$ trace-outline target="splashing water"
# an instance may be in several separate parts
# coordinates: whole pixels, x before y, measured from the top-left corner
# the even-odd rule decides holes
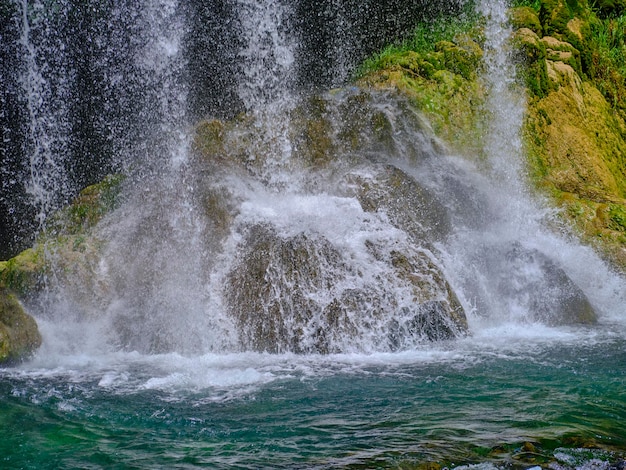
[[[485,2],[479,7],[486,18],[486,108],[491,124],[484,145],[489,164],[484,172],[454,157],[441,155],[420,116],[398,98],[349,90],[311,97],[297,96],[293,79],[299,46],[290,32],[291,6],[281,1],[236,2],[242,36],[240,97],[251,112],[232,123],[212,122],[208,145],[192,141],[188,122],[183,33],[188,20],[185,11],[177,1],[166,0],[136,10],[141,38],[136,48],[132,75],[147,89],[137,122],[147,121],[152,129],[134,145],[137,153],[131,173],[133,190],[122,207],[99,225],[97,238],[105,242],[96,259],[89,262],[90,280],[74,279],[62,291],[58,317],[80,318],[107,331],[99,341],[104,349],[193,352],[248,350],[317,352],[410,350],[426,341],[462,335],[465,313],[472,334],[502,323],[522,328],[535,323],[555,325],[592,321],[592,306],[601,315],[617,311],[622,299],[621,280],[612,275],[591,251],[553,234],[546,226],[547,211],[528,194],[523,176],[520,130],[523,120],[523,96],[518,92],[508,42],[511,33],[504,2]],[[451,310],[452,320],[441,320],[445,309]],[[204,154],[193,148],[204,145],[212,149]],[[592,280],[587,273],[588,265],[597,269]]]
[[[242,60],[242,71],[244,79],[240,82],[239,93],[247,109],[257,112],[275,102],[289,102],[293,86],[296,45],[294,38],[290,37],[291,28],[289,24],[290,8],[289,3],[282,0],[265,0],[261,1],[239,0],[237,6],[243,36],[245,44],[240,53]]]
[[[524,170],[521,131],[524,118],[524,96],[517,83],[515,68],[512,62],[510,40],[512,32],[507,16],[508,2],[480,2],[479,9],[486,19],[485,69],[484,78],[488,91],[486,110],[490,118],[490,127],[484,143],[489,168],[481,176],[466,162],[450,159],[447,164],[438,163],[434,171],[440,176],[432,175],[432,180],[445,180],[438,189],[466,199],[470,206],[455,204],[454,210],[456,233],[442,250],[447,253],[448,271],[462,289],[465,299],[476,311],[474,331],[478,332],[495,324],[511,324],[515,328],[526,328],[537,320],[551,324],[559,309],[573,310],[567,302],[572,292],[567,288],[551,286],[551,278],[561,269],[581,288],[602,315],[618,315],[624,302],[623,279],[610,272],[592,250],[551,230],[553,212],[529,193]]]

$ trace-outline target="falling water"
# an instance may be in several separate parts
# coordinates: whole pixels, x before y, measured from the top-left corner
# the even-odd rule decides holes
[[[511,60],[505,2],[482,2],[479,9],[486,18],[485,85],[489,95],[484,108],[490,123],[483,147],[488,163],[477,168],[470,162],[442,154],[421,117],[400,99],[350,88],[312,96],[298,93],[295,78],[300,47],[293,30],[294,12],[291,3],[275,0],[234,2],[241,37],[239,97],[249,113],[231,122],[209,120],[194,130],[190,124],[188,60],[184,48],[190,13],[175,0],[164,0],[131,10],[136,27],[122,27],[120,34],[139,34],[130,41],[131,60],[110,76],[127,77],[137,98],[126,122],[134,129],[145,128],[128,140],[123,159],[128,179],[123,206],[100,223],[95,236],[100,247],[97,258],[85,261],[88,278],[62,279],[56,317],[49,327],[61,335],[64,347],[77,341],[68,338],[65,317],[107,330],[98,343],[105,349],[199,353],[207,351],[265,350],[275,352],[368,352],[412,349],[426,341],[448,339],[483,330],[486,325],[539,323],[553,325],[590,320],[592,307],[601,314],[620,302],[619,282],[589,250],[553,234],[547,227],[548,211],[527,193],[520,136],[524,107]],[[598,269],[592,280],[579,260]],[[45,181],[62,182],[54,173]]]
[[[265,0],[261,1],[239,0],[237,6],[241,27],[241,34],[244,40],[244,46],[240,53],[243,79],[240,81],[239,94],[247,109],[257,111],[275,101],[288,102],[293,89],[293,81],[295,73],[294,65],[296,49],[295,38],[291,37],[290,16],[290,4],[282,0]]]
[[[467,161],[450,158],[434,163],[428,184],[450,201],[456,233],[441,248],[447,258],[448,271],[463,293],[467,308],[475,312],[471,317],[476,334],[489,327],[526,328],[534,322],[552,324],[575,310],[571,305],[579,296],[568,283],[562,284],[556,279],[566,275],[581,289],[602,316],[617,311],[624,300],[621,279],[610,272],[592,250],[554,232],[554,212],[528,192],[520,133],[524,117],[524,95],[516,80],[515,66],[512,62],[510,42],[512,31],[507,18],[507,2],[481,2],[479,8],[486,20],[485,69],[483,80],[488,91],[485,110],[489,118],[489,126],[484,141],[484,152],[487,157],[487,168],[480,170]],[[415,175],[424,182],[424,176]]]
[[[58,20],[54,11],[49,9],[41,1],[31,2],[24,0],[19,3],[20,10],[21,34],[19,44],[23,51],[24,63],[21,80],[28,117],[28,125],[24,147],[24,154],[28,155],[28,179],[25,183],[27,193],[36,212],[36,219],[39,231],[43,228],[47,218],[62,204],[67,204],[72,190],[65,157],[68,150],[68,141],[71,130],[68,120],[66,103],[69,99],[64,42],[55,32],[55,24]],[[54,74],[60,67],[60,73]]]

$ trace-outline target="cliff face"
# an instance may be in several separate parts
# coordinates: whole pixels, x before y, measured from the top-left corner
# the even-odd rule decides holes
[[[529,22],[517,22],[516,40],[523,52],[522,65],[529,91],[528,109],[525,135],[532,178],[563,210],[563,216],[574,224],[586,241],[596,246],[622,269],[626,268],[626,82],[624,65],[626,24],[625,8],[617,2],[600,2],[601,9],[591,10],[586,2],[544,1],[537,17],[540,27],[531,31]],[[527,18],[532,18],[535,12],[526,10]]]
[[[593,245],[621,270],[626,270],[626,109],[626,13],[623,1],[595,2],[593,10],[586,1],[543,0],[539,2],[520,2],[534,5],[511,8],[510,17],[514,32],[512,43],[518,66],[519,82],[526,88],[527,108],[524,135],[529,177],[539,190],[562,209],[562,217],[589,243]],[[378,88],[395,88],[413,98],[414,103],[432,120],[434,130],[454,151],[475,159],[482,156],[481,135],[488,117],[483,113],[484,92],[480,80],[481,32],[479,22],[456,26],[431,49],[390,48],[371,61],[360,83]]]

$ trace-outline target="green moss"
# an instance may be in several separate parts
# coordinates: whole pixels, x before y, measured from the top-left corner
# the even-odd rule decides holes
[[[400,65],[420,75],[429,77],[433,69],[440,70],[445,66],[441,61],[445,56],[434,54],[437,44],[443,42],[451,42],[464,49],[465,38],[470,37],[476,38],[480,34],[477,28],[478,18],[472,7],[472,2],[467,2],[466,9],[462,15],[455,17],[441,17],[430,22],[419,23],[410,37],[399,43],[389,45],[381,51],[366,60],[358,67],[355,76],[356,80],[368,74],[382,70],[394,65]],[[470,57],[472,51],[467,51]],[[460,53],[462,58],[462,52],[456,51]]]
[[[610,204],[608,209],[609,223],[609,228],[622,232],[626,232],[626,206],[622,205],[614,204]]]
[[[515,29],[520,29],[524,28],[529,29],[539,36],[543,35],[543,29],[537,13],[538,9],[537,10],[530,6],[518,6],[509,10],[509,19],[511,26]]]
[[[540,11],[541,7],[541,0],[514,0],[510,2],[512,8],[521,7],[528,7],[532,9],[537,13]]]
[[[5,287],[17,293],[22,296],[35,289],[39,286],[44,270],[45,263],[44,262],[43,247],[39,245],[34,248],[27,249],[8,261],[4,262],[0,266],[0,288]]]
[[[5,289],[0,287],[0,364],[4,365],[20,361],[29,355],[40,346],[42,340],[37,327],[35,320],[26,313],[14,295]]]
[[[117,208],[120,202],[121,187],[125,177],[121,175],[109,175],[99,183],[89,186],[81,191],[72,204],[60,210],[51,220],[45,230],[44,238],[49,238],[57,235],[80,234],[93,227],[108,213]]]
[[[525,83],[527,87],[533,96],[544,97],[550,92],[553,87],[548,77],[547,65],[546,61],[547,55],[546,47],[535,32],[527,28],[523,28],[516,31],[513,37],[513,43],[517,50],[517,62],[522,66],[517,69],[521,80]]]

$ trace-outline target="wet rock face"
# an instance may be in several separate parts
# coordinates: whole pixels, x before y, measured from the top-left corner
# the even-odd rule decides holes
[[[234,123],[207,123],[198,129],[199,166],[216,168],[201,184],[208,213],[217,214],[222,242],[228,245],[239,239],[232,254],[235,259],[225,279],[224,294],[227,312],[236,322],[241,349],[272,352],[331,353],[354,351],[391,351],[411,348],[420,343],[455,338],[468,332],[464,309],[446,279],[431,247],[451,233],[448,211],[436,196],[398,165],[413,166],[433,157],[437,150],[423,120],[406,102],[358,90],[339,90],[329,95],[309,97],[290,111],[289,125],[278,134],[290,136],[289,159],[272,153],[277,150],[275,128],[262,129],[255,120],[243,118]],[[301,212],[281,196],[284,186],[273,183],[273,173],[291,173],[287,194],[308,200],[315,209]],[[209,177],[225,167],[233,169],[237,176],[226,192],[220,180]],[[255,197],[269,201],[248,220],[241,205],[254,205]],[[260,186],[264,194],[241,194],[236,188]],[[346,203],[351,208],[346,220],[334,219]],[[390,239],[381,238],[380,232],[388,232]],[[286,208],[289,217],[280,214]]]
[[[348,175],[348,180],[353,183],[354,191],[364,211],[369,212],[384,212],[389,218],[392,224],[408,233],[416,242],[421,244],[443,239],[451,232],[451,223],[446,209],[429,190],[418,183],[406,173],[398,168],[391,165],[382,165],[377,172],[369,177],[364,177],[360,175]]]
[[[476,280],[474,287],[480,290],[479,283],[491,284],[498,296],[497,300],[477,305],[478,313],[487,313],[494,309],[510,312],[511,316],[519,320],[544,323],[552,326],[580,324],[590,324],[596,322],[596,314],[584,293],[557,263],[538,250],[522,246],[518,241],[514,243],[488,247],[478,255],[481,259],[480,280]]]
[[[42,339],[35,321],[32,317],[27,314],[14,296],[4,289],[0,287],[0,365],[18,362],[33,353],[41,344]]]
[[[413,347],[422,342],[451,339],[467,333],[467,325],[464,311],[440,270],[424,251],[415,250],[407,254],[365,242],[371,258],[371,273],[363,273],[363,267],[350,262],[350,253],[343,253],[322,236],[313,234],[282,236],[268,224],[248,227],[240,258],[227,277],[226,298],[229,311],[237,321],[242,349],[270,352],[326,353],[372,350],[392,351]]]

